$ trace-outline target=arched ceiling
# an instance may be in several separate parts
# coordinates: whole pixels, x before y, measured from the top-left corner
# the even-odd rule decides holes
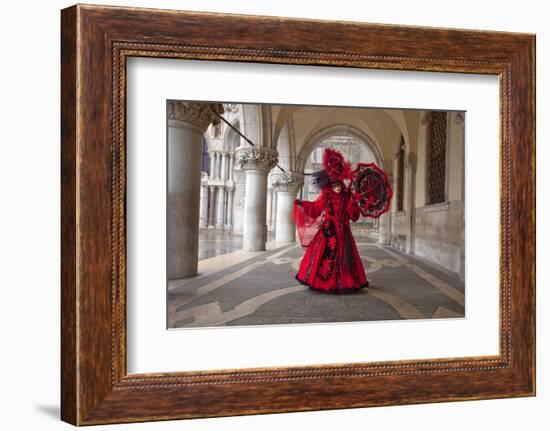
[[[312,137],[322,135],[323,131],[341,128],[346,125],[353,134],[372,145],[378,157],[383,160],[390,160],[394,158],[402,134],[407,146],[407,152],[416,151],[416,141],[422,111],[411,110],[341,107],[306,106],[294,105],[243,105],[243,128],[248,137],[263,146],[277,149],[286,166],[291,170],[307,158],[314,144]]]
[[[401,133],[408,137],[407,123],[405,118],[399,116],[397,112],[390,114],[384,110],[378,109],[330,107],[296,106],[292,105],[280,105],[273,113],[274,139],[278,140],[281,132],[290,118],[293,122],[295,153],[301,157],[307,157],[306,152],[312,149],[303,149],[313,136],[323,130],[338,125],[348,125],[352,128],[360,131],[369,138],[370,142],[374,143],[383,159],[389,159],[393,158]]]

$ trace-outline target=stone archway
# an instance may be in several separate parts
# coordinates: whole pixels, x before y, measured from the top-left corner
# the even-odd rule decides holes
[[[314,153],[320,147],[333,147],[340,150],[345,156],[347,160],[354,164],[361,162],[373,162],[382,167],[383,163],[382,153],[376,142],[364,131],[356,127],[345,124],[335,124],[312,133],[302,148],[301,154],[299,158],[300,162],[299,172],[304,174],[305,178],[302,189],[302,198],[306,200],[312,200],[316,199],[318,191],[311,188],[312,186],[308,179],[308,173],[322,168],[321,164],[322,152]],[[362,220],[351,224],[356,235],[362,235],[366,236],[371,234],[373,229],[378,231],[378,222],[374,220]]]
[[[413,151],[412,145],[411,136],[409,136],[409,130],[407,122],[405,116],[401,110],[389,109],[383,109],[384,113],[390,117],[399,130],[404,140],[407,153]]]
[[[322,142],[333,136],[340,135],[345,135],[352,136],[358,139],[359,142],[365,145],[374,156],[378,166],[383,166],[383,160],[382,151],[376,141],[365,132],[355,127],[344,124],[335,124],[319,130],[310,135],[310,136],[302,147],[297,157],[296,166],[296,170],[301,173],[304,174],[305,165],[314,148]]]

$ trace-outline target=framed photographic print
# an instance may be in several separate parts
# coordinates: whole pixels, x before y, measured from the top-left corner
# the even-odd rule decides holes
[[[62,10],[62,287],[62,419],[76,425],[98,424],[526,396],[535,395],[535,36],[523,34],[81,5]]]

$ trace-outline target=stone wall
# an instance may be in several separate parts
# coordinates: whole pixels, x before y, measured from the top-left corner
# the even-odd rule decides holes
[[[442,266],[456,273],[462,273],[461,264],[464,255],[463,242],[464,229],[463,214],[463,203],[459,200],[455,200],[449,202],[417,208],[415,218],[415,254]]]
[[[355,238],[378,238],[378,224],[377,220],[371,219],[360,218],[358,222],[350,222],[350,227],[352,234]]]
[[[406,252],[406,248],[408,232],[408,223],[407,216],[405,212],[397,212],[392,215],[391,242],[391,246],[403,252]]]

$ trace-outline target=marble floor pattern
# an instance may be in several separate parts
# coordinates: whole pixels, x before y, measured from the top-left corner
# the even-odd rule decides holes
[[[373,241],[357,239],[357,245],[367,273],[369,287],[354,294],[340,295],[329,295],[313,291],[298,283],[294,278],[304,253],[298,244],[279,244],[270,241],[266,252],[245,252],[241,250],[238,237],[216,239],[203,236],[201,240],[202,256],[199,262],[199,275],[186,279],[168,281],[168,328],[232,326],[278,324],[316,323],[464,317],[464,282],[455,274],[416,258],[379,245]]]

